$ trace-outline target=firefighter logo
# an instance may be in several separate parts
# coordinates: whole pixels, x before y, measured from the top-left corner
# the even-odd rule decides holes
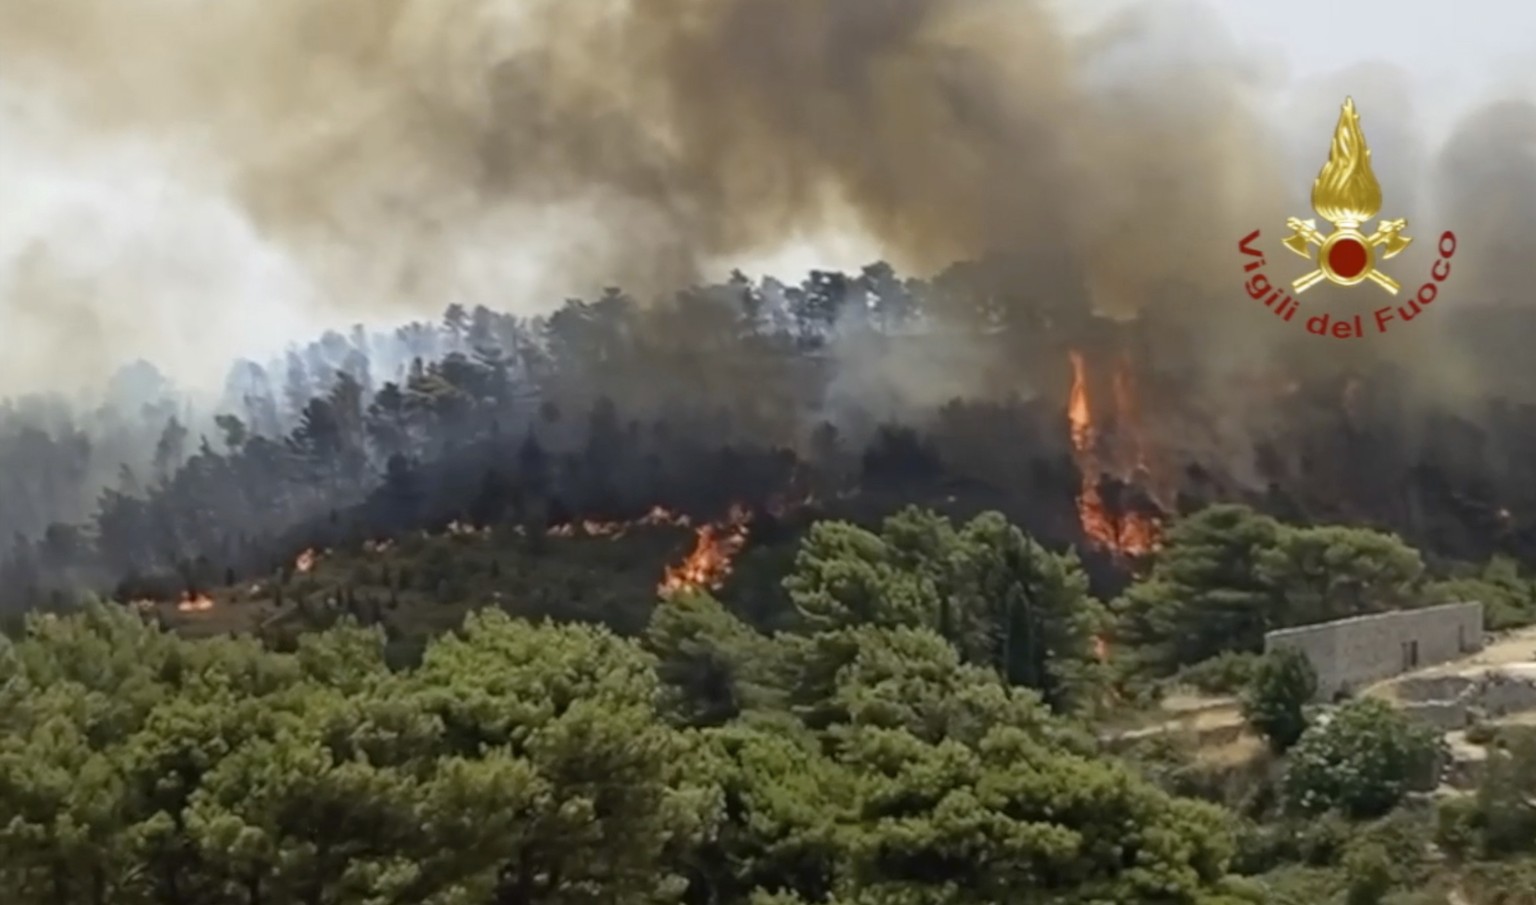
[[[1313,185],[1311,199],[1315,213],[1334,227],[1327,235],[1318,230],[1315,219],[1288,218],[1287,226],[1294,233],[1282,241],[1287,248],[1313,262],[1317,268],[1292,282],[1293,291],[1300,294],[1324,279],[1348,287],[1369,280],[1396,296],[1400,283],[1377,268],[1377,261],[1391,259],[1411,244],[1411,238],[1401,233],[1408,226],[1405,218],[1379,221],[1374,231],[1366,235],[1361,228],[1379,212],[1382,201],[1381,187],[1371,167],[1371,152],[1367,147],[1352,97],[1344,102],[1332,141],[1329,156]]]

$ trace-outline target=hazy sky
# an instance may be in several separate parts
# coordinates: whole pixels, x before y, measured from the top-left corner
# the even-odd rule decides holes
[[[1361,63],[1387,63],[1409,74],[1426,110],[1465,108],[1494,93],[1536,97],[1536,4],[1523,0],[1464,0],[1451,4],[1430,0],[1224,0],[1154,0],[1151,6],[1198,8],[1223,22],[1239,51],[1279,79],[1290,82],[1325,76]],[[1056,0],[1066,16],[1092,21],[1111,11],[1136,4],[1128,0]]]
[[[1494,59],[1536,55],[1536,6],[1522,0],[1463,0],[1450,6],[1438,0],[1285,0],[1231,0],[1194,3],[1184,0],[1160,0],[1153,7],[1202,6],[1217,13],[1240,43],[1280,55],[1301,72],[1322,72],[1357,60],[1376,59],[1401,63],[1428,77],[1443,75],[1480,78]],[[1056,0],[1066,14],[1091,19],[1113,10],[1134,5],[1133,0]]]
[[[1452,5],[1432,0],[1287,0],[1283,2],[1235,2],[1216,6],[1241,42],[1265,47],[1287,59],[1297,74],[1323,72],[1357,60],[1379,60],[1397,63],[1410,71],[1427,86],[1473,89],[1487,86],[1499,68],[1509,73],[1521,55],[1528,65],[1536,54],[1536,5],[1522,0],[1463,0]]]
[[[1536,97],[1536,4],[1522,0],[1464,0],[1451,4],[1426,0],[1281,0],[1277,2],[1227,2],[1218,7],[1239,42],[1284,59],[1290,76],[1298,79],[1327,74],[1357,62],[1385,62],[1403,69],[1415,84],[1414,96],[1432,136],[1449,125],[1447,119],[1494,95]]]

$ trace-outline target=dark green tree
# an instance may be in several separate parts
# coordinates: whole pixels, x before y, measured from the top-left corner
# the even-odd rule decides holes
[[[1343,526],[1296,527],[1281,530],[1275,546],[1260,553],[1257,575],[1274,590],[1283,607],[1275,612],[1276,622],[1283,626],[1306,624],[1407,607],[1421,603],[1424,565],[1418,552],[1393,535],[1367,529]]]
[[[1306,655],[1296,648],[1282,647],[1266,655],[1257,663],[1251,682],[1244,692],[1242,702],[1244,716],[1251,726],[1265,737],[1276,752],[1285,752],[1299,739],[1307,727],[1305,708],[1317,695],[1318,685],[1316,673]]]
[[[739,717],[743,711],[771,701],[775,651],[769,640],[724,609],[718,601],[704,593],[684,593],[658,603],[645,634],[644,646],[658,658],[657,673],[665,689],[665,709],[679,724],[691,726],[717,726]]]
[[[1010,682],[1038,689],[1054,708],[1069,709],[1097,681],[1093,637],[1108,626],[1103,607],[1088,594],[1087,582],[1076,557],[1048,552],[997,513],[984,513],[958,529],[937,514],[910,508],[886,520],[878,534],[847,523],[818,522],[802,544],[785,587],[809,631],[834,631],[856,626],[927,628],[954,644],[965,661],[995,670]]]
[[[1133,649],[1140,668],[1163,676],[1225,652],[1261,652],[1266,631],[1414,605],[1422,602],[1423,563],[1418,552],[1393,535],[1360,528],[1287,526],[1243,506],[1223,504],[1202,509],[1174,524],[1146,579],[1135,584],[1112,605],[1118,622],[1116,637]]]
[[[1274,625],[1276,601],[1273,588],[1259,572],[1260,555],[1277,547],[1282,525],[1243,506],[1221,505],[1204,508],[1172,525],[1146,579],[1134,585],[1112,605],[1118,620],[1115,638],[1135,650],[1135,656],[1151,670],[1166,674],[1229,650],[1261,650],[1263,633]]]

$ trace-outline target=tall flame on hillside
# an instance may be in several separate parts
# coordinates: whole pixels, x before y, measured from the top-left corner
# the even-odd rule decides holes
[[[1101,434],[1095,420],[1089,394],[1087,364],[1082,352],[1068,350],[1073,374],[1067,408],[1073,452],[1082,480],[1077,502],[1080,524],[1090,544],[1119,556],[1139,556],[1155,550],[1159,542],[1160,528],[1156,520],[1140,512],[1115,513],[1106,505],[1099,484],[1106,468],[1100,454]],[[1122,434],[1117,439],[1124,453],[1117,465],[1120,471],[1146,476],[1150,471],[1128,360],[1118,362],[1113,384],[1117,426]]]
[[[690,590],[719,589],[732,571],[734,557],[742,550],[748,539],[752,512],[741,506],[732,506],[725,520],[704,525],[697,529],[694,547],[680,564],[667,568],[657,590],[659,595],[665,598]]]
[[[1072,445],[1082,479],[1082,486],[1077,499],[1079,519],[1086,536],[1093,545],[1105,548],[1113,548],[1116,540],[1114,526],[1105,509],[1098,486],[1099,477],[1101,472],[1095,451],[1095,431],[1087,389],[1086,367],[1082,353],[1072,349],[1069,353],[1073,372],[1068,408]]]

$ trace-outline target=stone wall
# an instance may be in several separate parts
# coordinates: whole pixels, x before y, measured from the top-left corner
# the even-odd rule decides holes
[[[1318,676],[1319,698],[1325,700],[1381,679],[1452,660],[1483,648],[1482,607],[1481,602],[1449,604],[1363,616],[1269,632],[1265,637],[1265,652],[1281,647],[1297,647],[1307,656]]]
[[[1482,671],[1448,678],[1459,680],[1458,686],[1440,680],[1420,679],[1406,679],[1397,690],[1403,712],[1446,730],[1460,729],[1484,720],[1492,720],[1536,710],[1536,669],[1523,669],[1520,665],[1501,668],[1486,668]]]

